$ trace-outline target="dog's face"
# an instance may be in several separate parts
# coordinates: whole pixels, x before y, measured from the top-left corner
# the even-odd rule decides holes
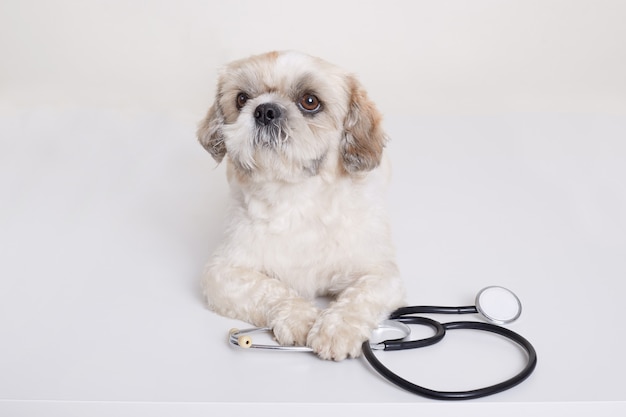
[[[380,123],[381,117],[357,80],[350,74],[320,59],[294,52],[271,52],[231,63],[223,69],[218,81],[216,98],[198,131],[199,141],[218,163],[227,154],[239,176],[289,181],[317,175],[323,171],[343,176],[373,169],[380,163],[386,138]]]

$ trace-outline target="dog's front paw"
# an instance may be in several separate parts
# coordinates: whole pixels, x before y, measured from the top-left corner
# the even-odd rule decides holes
[[[308,335],[319,314],[319,310],[313,304],[306,301],[298,299],[289,301],[283,304],[272,312],[273,318],[271,324],[274,335],[279,344],[287,346],[305,346]]]
[[[317,320],[308,336],[307,343],[321,359],[340,361],[349,357],[354,358],[360,356],[362,343],[369,338],[371,330],[366,324],[357,319],[351,319],[338,312],[330,311],[326,311]]]

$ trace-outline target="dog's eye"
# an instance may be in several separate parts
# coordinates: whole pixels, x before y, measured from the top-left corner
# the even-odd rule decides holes
[[[237,109],[241,110],[245,105],[247,101],[249,98],[247,94],[245,93],[240,93],[237,95],[236,102]]]
[[[314,95],[310,94],[306,94],[300,99],[299,104],[300,108],[307,112],[314,112],[320,109],[321,105],[320,100]]]

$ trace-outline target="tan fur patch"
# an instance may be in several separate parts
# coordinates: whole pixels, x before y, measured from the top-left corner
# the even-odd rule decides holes
[[[197,131],[197,136],[200,143],[212,156],[218,163],[221,162],[226,153],[226,148],[221,128],[224,122],[222,112],[218,102],[215,102],[209,109],[207,115],[200,125]]]
[[[358,171],[369,171],[379,165],[387,138],[381,126],[382,116],[359,83],[355,78],[351,76],[350,80],[351,88],[350,107],[344,123],[344,136],[342,144],[342,157],[345,170],[350,173]]]

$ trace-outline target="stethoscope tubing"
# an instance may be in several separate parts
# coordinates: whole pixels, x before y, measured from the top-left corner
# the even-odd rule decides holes
[[[442,400],[466,400],[479,398],[495,394],[516,386],[528,378],[535,368],[537,363],[537,355],[535,349],[529,341],[520,335],[510,330],[494,324],[470,321],[461,321],[445,323],[441,323],[422,317],[399,317],[395,314],[396,320],[409,324],[423,324],[433,327],[437,333],[432,337],[415,341],[399,341],[389,349],[385,346],[385,350],[398,350],[431,345],[441,340],[447,330],[466,329],[486,331],[495,333],[515,342],[525,350],[528,356],[528,362],[524,369],[513,377],[497,384],[473,390],[459,391],[438,391],[415,384],[395,374],[382,364],[374,354],[369,342],[363,343],[362,348],[363,354],[366,359],[375,370],[392,383],[412,393],[433,399]],[[390,345],[393,342],[385,342]]]
[[[409,341],[399,340],[389,340],[379,343],[383,346],[382,350],[391,351],[420,348],[436,344],[437,343],[442,340],[446,332],[445,326],[441,323],[432,319],[424,317],[398,317],[391,319],[406,324],[424,325],[430,327],[435,331],[434,335],[427,338]]]
[[[476,306],[462,306],[458,307],[442,306],[408,306],[399,308],[393,312],[391,314],[389,318],[392,320],[407,316],[411,314],[477,314],[478,310]]]

